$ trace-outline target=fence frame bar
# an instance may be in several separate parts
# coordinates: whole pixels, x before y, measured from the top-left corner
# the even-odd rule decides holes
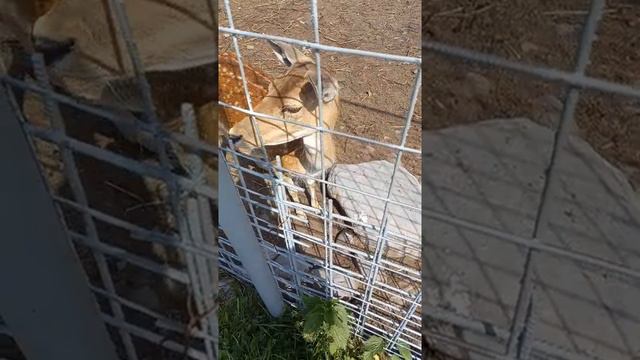
[[[546,171],[545,180],[540,199],[533,232],[531,238],[536,239],[540,233],[548,224],[548,214],[550,210],[550,204],[549,200],[552,189],[557,186],[558,180],[556,165],[561,149],[568,141],[570,128],[575,119],[574,116],[579,97],[579,91],[576,87],[571,86],[564,103],[563,112],[557,129],[555,133],[552,151]],[[523,339],[523,335],[527,330],[527,315],[531,310],[535,289],[535,280],[534,267],[536,251],[529,246],[526,251],[525,260],[521,284],[506,351],[506,357],[521,360],[526,360],[531,352],[520,350],[529,346],[521,341],[525,338],[528,342],[533,337],[533,333]],[[597,28],[598,22],[602,16],[604,7],[604,0],[592,0],[589,14],[583,29],[583,33],[578,50],[575,73],[583,75],[589,62],[590,55]]]
[[[246,272],[271,315],[280,316],[284,311],[284,302],[276,281],[265,259],[264,251],[261,249],[235,185],[223,154],[219,154],[219,182],[220,194],[219,201],[220,207],[226,210],[219,212],[219,222],[233,246]]]
[[[76,360],[94,359],[99,360],[118,360],[117,355],[79,262],[76,257],[37,163],[34,152],[17,115],[17,110],[10,103],[10,93],[4,86],[0,88],[0,110],[2,117],[0,132],[4,138],[0,142],[0,158],[7,170],[0,179],[0,221],[5,237],[0,243],[0,284],[6,290],[0,298],[2,317],[25,356],[31,360],[63,359]]]

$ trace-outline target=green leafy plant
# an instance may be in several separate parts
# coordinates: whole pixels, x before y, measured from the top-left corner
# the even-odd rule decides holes
[[[350,329],[348,323],[348,316],[347,309],[336,300],[324,300],[314,297],[306,297],[303,299],[305,306],[303,333],[303,338],[313,345],[317,355],[324,355],[325,359],[336,358],[347,350],[350,336]]]
[[[371,336],[364,344],[364,349],[362,355],[361,360],[413,360],[409,349],[402,345],[398,345],[398,349],[400,356],[396,355],[388,356],[385,352],[386,342],[381,338],[377,336]]]
[[[348,321],[348,309],[336,300],[326,300],[315,297],[304,297],[304,310],[289,309],[279,318],[271,317],[253,288],[234,281],[232,288],[234,295],[222,302],[218,314],[220,329],[220,360],[231,360],[252,359],[259,360],[286,360],[290,359],[309,360],[323,359],[328,360],[411,360],[409,349],[402,347],[397,348],[400,354],[391,356],[385,353],[386,343],[381,337],[373,336],[364,341],[359,337],[352,334]]]
[[[402,345],[398,345],[398,350],[400,354],[400,356],[396,355],[391,356],[391,360],[412,360],[412,356],[410,350],[406,347]]]
[[[348,312],[345,306],[335,299],[327,300],[315,297],[304,297],[305,310],[302,330],[303,338],[313,346],[314,358],[321,358],[339,360],[412,360],[409,348],[399,345],[398,349],[400,356],[396,355],[390,356],[385,353],[386,344],[385,340],[377,336],[373,336],[364,342],[357,337],[351,335],[351,330],[348,321]]]
[[[375,336],[371,336],[364,344],[364,350],[362,355],[361,360],[379,360],[381,355],[384,354],[385,346],[385,342],[382,338]]]

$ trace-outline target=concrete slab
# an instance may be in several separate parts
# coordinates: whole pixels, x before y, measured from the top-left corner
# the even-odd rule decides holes
[[[364,238],[372,240],[368,248],[373,253],[380,228],[385,203],[382,199],[387,197],[393,173],[394,164],[385,160],[379,160],[356,164],[338,164],[333,167],[328,176],[328,181],[338,186],[329,185],[327,189],[331,197],[337,201],[349,217],[373,226],[367,229],[363,226],[356,226],[355,230]],[[420,259],[421,227],[421,216],[419,211],[413,209],[421,209],[421,183],[401,165],[396,172],[394,185],[389,199],[396,203],[389,203],[388,210],[388,234],[387,249],[384,254],[386,258],[402,263],[411,259]]]
[[[477,332],[464,331],[431,318],[426,325],[436,332],[450,335],[466,342],[500,350],[504,347],[504,330],[509,330],[519,289],[524,261],[524,248],[481,233],[435,219],[430,213],[442,214],[490,227],[500,232],[526,237],[531,236],[553,138],[553,132],[526,119],[489,120],[475,125],[423,133],[423,257],[423,286],[425,290],[425,314],[431,309],[447,310],[446,321],[458,316],[460,323],[479,324]],[[538,281],[535,294],[534,329],[537,342],[559,354],[568,351],[579,354],[577,358],[632,359],[640,358],[640,281],[546,254],[539,254],[533,264]],[[552,211],[548,226],[542,231],[540,241],[640,271],[640,202],[622,173],[604,160],[584,141],[573,136],[560,154],[557,169],[561,175],[560,185],[551,190]]]

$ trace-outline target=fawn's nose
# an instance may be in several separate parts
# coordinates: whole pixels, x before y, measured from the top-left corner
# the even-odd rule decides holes
[[[35,36],[33,39],[34,47],[37,52],[41,53],[44,59],[46,65],[50,65],[60,60],[72,51],[75,43],[74,39],[70,39],[62,41],[57,41],[49,39],[42,37]]]
[[[229,134],[229,139],[234,145],[238,143],[242,138],[242,135]]]

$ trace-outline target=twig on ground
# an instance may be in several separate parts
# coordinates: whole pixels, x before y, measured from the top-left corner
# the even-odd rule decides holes
[[[465,12],[460,14],[460,12],[465,9],[461,7],[447,11],[441,12],[434,15],[431,17],[443,17],[447,16],[454,17],[467,17],[477,15],[485,12],[496,6],[494,4],[490,4],[483,7],[469,12]]]
[[[193,314],[192,303],[193,298],[192,294],[192,290],[190,288],[187,300],[187,312],[189,317],[189,321],[185,329],[184,339],[184,345],[183,360],[188,360],[188,352],[191,341],[193,329],[197,326],[200,321],[207,316],[217,309],[219,304],[219,300],[215,298],[213,306],[204,310],[201,314]]]
[[[105,181],[104,184],[122,193],[127,195],[132,198],[140,202],[144,202],[144,199],[137,195],[117,185],[112,183],[109,181]]]
[[[585,16],[590,12],[587,10],[557,10],[553,11],[547,11],[542,13],[542,15],[553,16]],[[618,10],[616,9],[610,9],[608,10],[604,10],[603,12],[604,14],[616,12]]]
[[[125,210],[125,214],[128,214],[129,212],[137,210],[141,208],[152,206],[159,206],[164,204],[166,202],[158,200],[157,200],[155,201],[147,202],[138,204],[127,208]]]
[[[464,8],[462,7],[458,7],[450,10],[446,10],[432,15],[431,17],[436,17],[445,16],[458,13],[464,10]]]

